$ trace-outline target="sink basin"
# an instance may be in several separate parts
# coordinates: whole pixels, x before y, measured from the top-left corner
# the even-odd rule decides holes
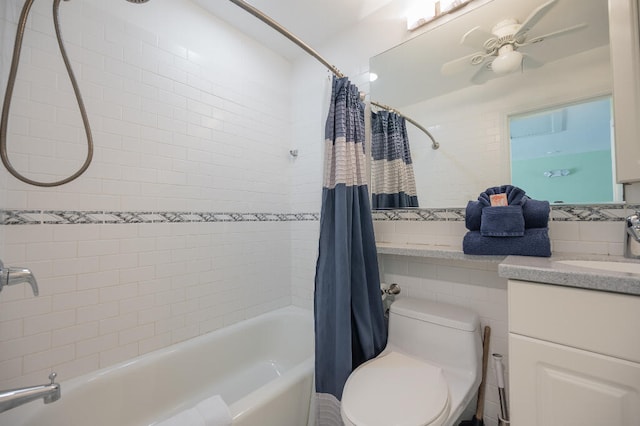
[[[555,262],[557,263],[566,265],[592,269],[604,270],[608,271],[628,273],[636,274],[640,274],[640,263],[634,263],[607,261],[574,260],[561,260]]]

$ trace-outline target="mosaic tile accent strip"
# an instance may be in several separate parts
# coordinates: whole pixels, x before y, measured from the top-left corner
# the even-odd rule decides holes
[[[463,208],[445,208],[421,209],[408,209],[386,210],[378,210],[372,211],[373,220],[390,220],[394,221],[398,220],[419,221],[464,221],[465,209]]]
[[[551,206],[550,220],[557,221],[623,221],[631,212],[640,211],[640,205],[608,204],[594,204],[590,205],[573,205]],[[449,208],[427,209],[418,209],[379,210],[371,212],[374,220],[387,221],[396,221],[400,220],[417,221],[464,221],[466,208]]]
[[[297,221],[318,221],[321,213],[250,213],[228,212],[138,212],[31,210],[0,210],[0,225],[66,224],[121,224],[144,223],[180,223],[203,222],[274,222]],[[601,205],[564,205],[551,207],[550,220],[557,221],[623,221],[631,212],[640,211],[640,205],[603,204]],[[380,221],[464,221],[466,208],[419,208],[417,209],[377,210],[372,212],[373,220]]]
[[[180,223],[203,222],[276,222],[299,221],[317,221],[321,218],[319,213],[250,213],[228,212],[131,212],[87,211],[51,211],[29,210],[1,210],[0,215],[1,225],[71,224],[124,224],[147,223]]]

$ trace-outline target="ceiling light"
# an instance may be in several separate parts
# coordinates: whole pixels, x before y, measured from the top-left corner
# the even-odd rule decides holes
[[[370,72],[369,75],[369,81],[372,82],[376,81],[378,79],[378,75],[376,73],[372,72]]]
[[[512,44],[508,44],[501,47],[498,52],[498,56],[494,59],[491,65],[492,70],[497,74],[506,74],[517,70],[521,68],[522,60],[523,57],[521,53],[514,50]]]

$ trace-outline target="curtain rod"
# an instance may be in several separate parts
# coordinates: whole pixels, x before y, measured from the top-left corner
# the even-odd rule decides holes
[[[299,38],[293,34],[277,22],[259,10],[243,0],[228,0],[230,1],[255,17],[259,19],[274,29],[297,45],[321,63],[340,79],[346,76],[336,67],[330,63],[315,50]],[[429,131],[412,119],[402,114],[394,108],[374,101],[369,101],[374,105],[398,114],[422,131],[432,140],[432,149],[438,149],[439,145]]]

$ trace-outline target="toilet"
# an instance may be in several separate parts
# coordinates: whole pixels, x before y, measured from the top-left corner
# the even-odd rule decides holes
[[[384,351],[377,357],[361,365],[351,373],[344,387],[341,403],[341,415],[345,426],[451,426],[458,419],[475,395],[481,380],[482,345],[479,318],[476,313],[466,308],[419,299],[402,298],[395,301],[390,307],[388,344]]]

